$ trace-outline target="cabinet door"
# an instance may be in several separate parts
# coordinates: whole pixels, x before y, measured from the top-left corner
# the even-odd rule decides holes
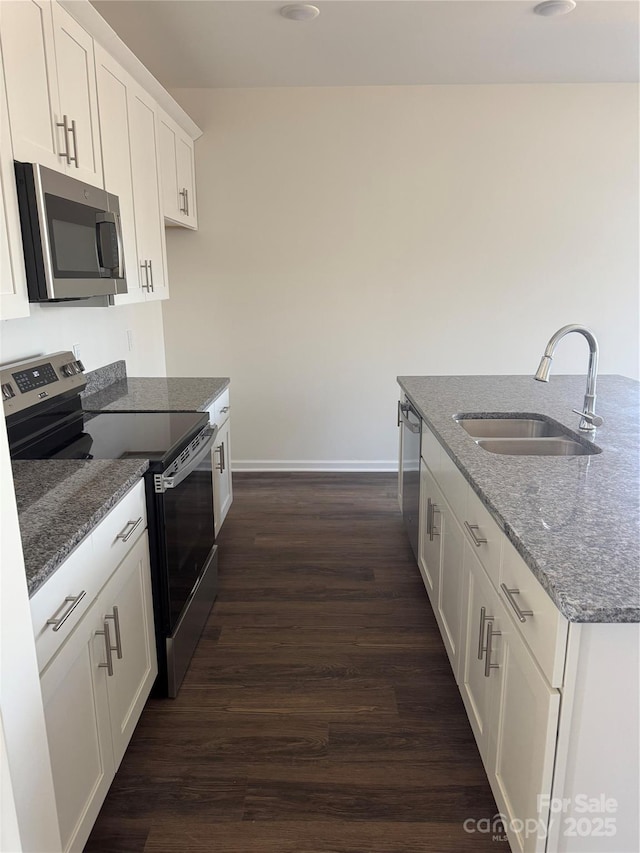
[[[213,453],[214,483],[214,512],[215,534],[218,535],[233,500],[232,489],[232,481],[230,451],[230,420],[228,418],[219,431]]]
[[[193,141],[178,133],[176,145],[178,188],[183,223],[197,228],[197,219],[195,183],[194,148]]]
[[[496,619],[495,603],[497,597],[481,565],[471,550],[471,546],[465,540],[463,564],[464,579],[463,606],[463,650],[459,684],[462,696],[477,743],[488,773],[491,772],[492,759],[490,755],[491,699],[492,688],[496,679],[490,669],[488,676],[485,669],[486,661],[486,639],[488,624]]]
[[[119,200],[127,284],[128,292],[114,297],[115,304],[122,304],[145,301],[138,267],[131,158],[128,106],[129,94],[129,75],[100,46],[95,44],[97,88],[99,108],[101,142],[105,190],[118,196]]]
[[[81,851],[87,839],[115,773],[107,699],[106,670],[99,665],[106,663],[105,638],[95,633],[101,628],[100,616],[93,607],[41,675],[41,685],[61,837],[64,851]]]
[[[70,127],[66,140],[69,156],[67,171],[70,176],[102,188],[103,180],[99,131],[93,38],[56,2],[52,2],[58,83],[60,102],[60,111]]]
[[[131,161],[138,254],[138,266],[141,277],[141,286],[148,299],[168,299],[168,288],[166,278],[166,254],[163,217],[161,211],[155,111],[155,103],[141,88],[132,82],[129,91],[129,122]]]
[[[458,667],[460,655],[460,645],[462,618],[463,556],[464,535],[451,509],[443,499],[441,508],[442,528],[442,560],[439,589],[438,615],[444,642],[454,674],[458,680]]]
[[[494,668],[491,673],[492,687],[492,724],[490,730],[490,751],[494,754],[493,767],[494,792],[498,806],[508,819],[507,829],[512,850],[527,853],[540,853],[545,850],[545,834],[548,818],[548,809],[539,810],[539,796],[550,795],[551,789],[559,710],[559,692],[550,687],[496,596],[497,609],[493,627],[500,634],[487,638],[487,653]],[[537,820],[543,831],[524,831]]]
[[[427,466],[421,460],[419,555],[419,567],[434,610],[438,608],[440,579],[442,556],[443,526],[443,517],[442,513],[443,499],[432,475]]]
[[[177,159],[177,138],[173,124],[168,117],[161,115],[158,122],[159,148],[161,174],[163,209],[163,216],[177,223],[183,215],[180,209],[180,200],[178,184]]]
[[[62,121],[59,104],[51,2],[47,0],[4,0],[0,5],[0,28],[14,158],[24,162],[35,162],[64,173],[67,161],[62,156],[65,150],[62,129],[55,124]]]
[[[3,141],[0,150],[0,268],[2,272],[0,279],[0,319],[4,320],[29,316],[29,306],[21,237],[11,141],[9,137],[9,127],[8,112],[2,67],[2,54],[0,51],[0,124],[3,134]]]
[[[150,581],[150,571],[148,539],[144,534],[125,558],[100,596],[102,618],[110,623],[112,644],[116,647],[113,656],[113,676],[107,679],[108,699],[115,766],[119,766],[157,674],[157,663]]]

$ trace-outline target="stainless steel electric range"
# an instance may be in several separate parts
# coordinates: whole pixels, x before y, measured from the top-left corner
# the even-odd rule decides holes
[[[68,351],[3,366],[0,376],[11,454],[14,459],[113,459],[140,458],[150,461],[145,477],[159,674],[154,693],[175,698],[217,593],[217,552],[214,529],[211,451],[218,427],[210,427],[206,413],[109,413],[89,414],[82,411],[80,393],[86,384],[82,364]]]

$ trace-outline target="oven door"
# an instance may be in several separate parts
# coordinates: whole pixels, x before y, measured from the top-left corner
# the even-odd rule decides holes
[[[174,634],[197,591],[203,574],[208,565],[215,540],[211,452],[218,429],[206,429],[205,434],[206,439],[180,469],[174,472],[170,466],[168,474],[154,475],[155,482],[158,529],[161,547],[160,572],[164,589],[163,616],[163,633],[167,636]]]

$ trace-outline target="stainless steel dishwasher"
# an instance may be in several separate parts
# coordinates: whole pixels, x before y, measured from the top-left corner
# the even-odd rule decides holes
[[[401,456],[402,476],[402,506],[403,516],[409,539],[416,561],[418,560],[419,504],[420,476],[421,432],[422,420],[419,414],[409,401],[398,402],[398,424],[402,430],[402,452]]]

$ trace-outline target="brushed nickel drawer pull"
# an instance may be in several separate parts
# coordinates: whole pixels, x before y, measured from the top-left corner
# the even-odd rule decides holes
[[[492,639],[496,636],[501,636],[501,632],[493,630],[493,623],[488,620],[487,627],[487,641],[486,648],[485,669],[484,674],[486,678],[490,677],[490,671],[493,669],[499,669],[499,665],[491,663],[492,647]]]
[[[107,615],[106,614],[105,619],[112,619],[114,623],[116,645],[114,650],[116,651],[118,659],[122,659],[123,656],[121,636],[118,606],[113,606],[113,614]]]
[[[475,545],[478,547],[483,544],[487,544],[487,539],[479,536],[474,532],[479,530],[479,525],[470,525],[465,519],[464,525],[472,539]]]
[[[529,610],[522,610],[513,597],[515,594],[520,594],[520,590],[517,588],[507,588],[506,583],[501,583],[500,587],[519,620],[522,623],[527,622],[526,617],[533,617],[534,615],[533,611]]]
[[[486,615],[486,607],[480,607],[480,622],[478,644],[478,660],[482,660],[483,655],[486,651],[487,647],[484,643],[485,624],[490,624],[494,617]]]
[[[117,534],[116,539],[120,539],[124,542],[127,542],[131,537],[142,521],[144,517],[140,516],[137,520],[129,520],[121,532]],[[127,531],[127,528],[131,528]]]
[[[113,662],[112,653],[114,649],[111,644],[109,624],[106,620],[103,623],[103,630],[96,631],[96,636],[105,636],[106,663],[99,663],[98,668],[106,668],[108,672],[108,676],[113,676]]]
[[[55,632],[59,631],[86,595],[86,591],[82,590],[77,596],[67,596],[65,599],[65,603],[69,603],[72,605],[63,616],[57,618],[53,617],[47,620],[46,625],[53,625],[53,631]]]

